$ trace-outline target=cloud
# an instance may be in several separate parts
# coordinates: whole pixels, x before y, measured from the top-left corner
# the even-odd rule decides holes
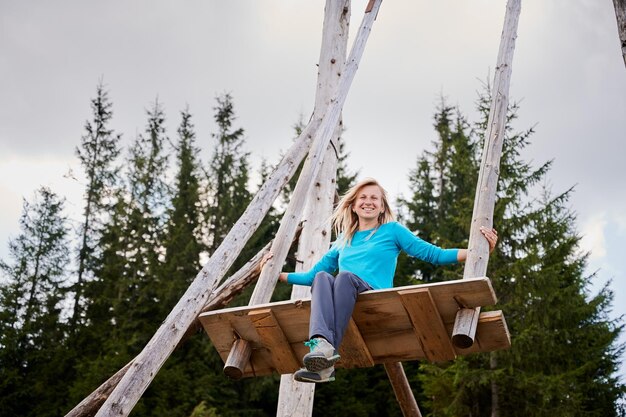
[[[605,230],[608,223],[606,213],[601,212],[594,214],[585,221],[582,226],[582,232],[581,249],[585,252],[590,252],[590,260],[596,261],[607,256],[607,252]]]

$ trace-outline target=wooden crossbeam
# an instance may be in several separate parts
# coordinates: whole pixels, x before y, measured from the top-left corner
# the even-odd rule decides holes
[[[456,359],[456,354],[445,326],[429,290],[425,288],[403,291],[398,291],[402,302],[413,324],[414,331],[419,341],[428,360],[435,362]]]
[[[369,350],[353,318],[351,318],[346,329],[342,345],[340,348],[341,362],[343,367],[347,368],[362,367],[369,367],[374,366],[375,363]]]
[[[273,363],[274,367],[279,374],[289,373],[298,368],[300,364],[289,343],[279,323],[271,309],[252,310],[248,314],[259,336],[259,340],[269,350]]]

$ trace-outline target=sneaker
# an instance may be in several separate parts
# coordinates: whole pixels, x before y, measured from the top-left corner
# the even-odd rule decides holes
[[[340,359],[340,356],[331,344],[325,338],[317,337],[319,338],[314,338],[304,344],[310,348],[310,352],[303,357],[303,362],[306,369],[312,372],[318,372],[331,367]]]
[[[317,372],[308,371],[305,367],[299,370],[293,374],[293,378],[295,381],[307,383],[317,383],[330,382],[335,380],[335,371],[333,366]]]

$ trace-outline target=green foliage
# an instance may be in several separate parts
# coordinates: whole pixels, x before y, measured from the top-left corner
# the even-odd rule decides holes
[[[117,135],[108,126],[112,118],[112,104],[102,82],[97,87],[96,97],[90,102],[94,120],[85,122],[85,133],[81,140],[81,145],[76,148],[76,154],[83,168],[86,178],[86,186],[84,196],[84,204],[79,234],[77,278],[74,287],[74,299],[71,323],[72,330],[81,322],[83,309],[83,288],[86,282],[92,278],[99,254],[98,244],[110,205],[109,199],[111,190],[116,184],[118,179],[118,168],[113,165],[120,152],[119,145],[121,135]]]
[[[25,203],[20,235],[10,242],[10,261],[0,261],[0,414],[49,416],[64,414],[139,352],[199,271],[201,256],[213,253],[252,198],[248,189],[249,167],[243,128],[234,128],[235,114],[231,95],[218,96],[214,117],[218,127],[215,148],[204,176],[190,113],[183,110],[175,144],[176,168],[172,182],[168,182],[164,112],[157,100],[149,111],[146,129],[130,147],[124,181],[115,167],[119,137],[109,127],[112,106],[101,84],[92,103],[93,115],[77,153],[87,177],[79,239],[77,283],[70,287],[66,278],[70,275],[66,220],[62,212],[62,200],[46,189],[40,190],[36,203]],[[625,415],[617,404],[624,395],[624,385],[615,377],[623,347],[616,343],[623,324],[608,317],[613,295],[607,286],[594,295],[589,289],[594,276],[585,275],[586,256],[579,253],[574,214],[566,207],[571,190],[555,195],[545,190],[538,198],[532,193],[546,181],[551,162],[533,168],[520,157],[534,131],[514,132],[510,126],[518,109],[512,104],[508,119],[494,219],[501,240],[491,259],[489,273],[513,337],[511,350],[463,357],[445,365],[406,363],[404,368],[424,412],[439,416],[490,416],[495,389],[501,416],[602,416]],[[482,95],[477,103],[484,117],[473,126],[442,98],[433,118],[437,136],[432,152],[422,154],[410,175],[411,195],[401,201],[401,220],[425,239],[444,247],[466,247],[481,145],[487,121],[488,97]],[[279,380],[277,376],[231,381],[222,376],[223,361],[203,333],[191,339],[174,351],[133,411],[133,416],[216,417],[275,415]],[[314,415],[397,416],[401,413],[382,365],[370,369],[338,370],[336,382],[317,387]],[[398,266],[396,284],[461,278],[462,267],[437,268],[402,257]],[[238,259],[235,269],[273,237],[278,225],[278,215],[273,208]],[[342,194],[357,178],[348,170],[344,145],[340,140],[337,185]],[[279,284],[275,297],[287,297],[291,287]],[[268,177],[267,165],[261,167],[261,179]],[[235,303],[248,303],[243,295]]]
[[[164,313],[171,310],[200,269],[200,255],[202,248],[200,241],[200,205],[199,162],[196,156],[199,152],[195,144],[195,134],[190,112],[186,110],[181,114],[182,120],[178,130],[179,141],[176,147],[178,170],[176,176],[172,201],[172,207],[168,213],[167,230],[164,239],[165,261],[161,269],[161,281],[165,289],[163,300]]]
[[[20,223],[20,234],[8,243],[11,262],[0,261],[0,407],[2,415],[41,416],[59,416],[65,395],[65,387],[58,383],[58,376],[64,374],[67,366],[67,358],[63,344],[68,328],[61,318],[62,304],[67,292],[67,272],[69,261],[67,217],[63,214],[64,201],[47,188],[40,188],[33,203],[24,202]]]
[[[575,218],[566,205],[571,189],[554,197],[545,188],[540,198],[533,198],[531,192],[545,180],[550,167],[550,162],[535,168],[521,159],[521,152],[529,143],[533,129],[519,133],[512,130],[511,125],[519,108],[514,103],[509,112],[502,157],[494,222],[501,240],[490,260],[489,273],[512,336],[512,349],[466,357],[444,365],[422,364],[419,375],[431,416],[490,416],[494,405],[494,392],[498,392],[497,403],[501,415],[572,416],[617,416],[617,403],[624,393],[624,387],[615,376],[622,347],[616,344],[622,325],[607,318],[612,295],[606,287],[594,296],[587,291],[593,276],[585,276],[586,257],[578,252],[579,238],[575,231]],[[477,176],[478,159],[475,150],[484,140],[490,98],[483,94],[478,102],[483,117],[472,132],[458,111],[455,120],[449,117],[455,110],[442,102],[435,117],[438,136],[434,151],[419,158],[417,169],[411,173],[413,198],[404,202],[409,226],[419,231],[421,236],[445,247],[465,247],[473,198],[472,178]],[[407,276],[413,275],[430,280],[460,277],[460,268],[450,274],[420,264],[405,262],[399,272]]]
[[[214,118],[218,126],[218,133],[212,135],[217,141],[207,175],[208,184],[207,191],[207,203],[205,211],[206,221],[208,228],[208,250],[211,255],[217,248],[230,229],[246,208],[252,197],[247,188],[249,177],[249,153],[243,150],[244,142],[244,130],[240,128],[233,130],[233,125],[235,118],[233,100],[229,93],[216,98],[217,103]]]

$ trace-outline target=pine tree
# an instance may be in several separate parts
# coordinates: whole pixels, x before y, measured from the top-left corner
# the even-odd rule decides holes
[[[233,99],[229,93],[216,97],[217,105],[215,109],[214,119],[218,127],[218,132],[212,135],[217,141],[207,175],[208,184],[207,189],[207,202],[205,212],[205,216],[208,227],[208,251],[211,255],[217,248],[232,226],[239,218],[251,200],[252,196],[247,188],[249,177],[249,153],[242,150],[245,143],[243,128],[234,129],[233,125],[235,118]],[[248,251],[241,252],[247,255]]]
[[[165,258],[161,273],[163,286],[167,289],[163,296],[164,313],[169,312],[193,279],[200,270],[200,254],[203,249],[199,240],[200,226],[199,162],[196,157],[199,152],[195,144],[195,134],[190,112],[186,110],[181,113],[182,120],[178,130],[179,141],[176,146],[178,170],[176,177],[170,211],[168,215],[167,230],[164,238]]]
[[[158,99],[147,113],[148,119],[145,132],[137,137],[129,152],[125,182],[110,192],[110,207],[108,220],[102,229],[98,243],[99,253],[94,265],[95,277],[85,286],[87,325],[82,328],[77,338],[77,377],[71,388],[71,400],[78,401],[94,389],[105,379],[126,363],[143,348],[154,332],[163,318],[160,294],[161,284],[158,280],[161,263],[163,225],[168,190],[165,181],[167,158],[164,154],[165,136],[165,118]]]
[[[120,333],[119,338],[128,341],[129,351],[136,353],[143,348],[158,325],[155,321],[155,317],[162,319],[159,313],[159,285],[157,272],[161,266],[161,259],[165,208],[168,195],[168,188],[165,182],[167,163],[164,147],[167,139],[164,126],[165,120],[161,104],[157,100],[147,113],[148,119],[145,133],[139,136],[131,148],[128,162],[127,201],[123,221],[124,246],[122,254],[125,260],[121,285],[117,290],[124,293],[113,314],[119,320],[116,328]]]
[[[67,326],[61,316],[63,304],[67,291],[67,269],[69,261],[67,217],[63,214],[64,201],[47,188],[40,188],[33,203],[24,202],[20,223],[20,235],[9,242],[10,263],[0,261],[0,272],[2,277],[0,281],[0,409],[3,415],[52,416],[61,414],[61,404],[66,396],[65,386],[58,383],[58,377],[64,374],[68,364],[64,348]]]
[[[511,129],[511,122],[515,119],[518,107],[512,104],[508,117],[494,219],[501,240],[490,260],[489,275],[499,297],[498,308],[503,310],[512,335],[513,342],[511,350],[462,357],[446,365],[423,364],[420,378],[433,416],[490,416],[495,405],[502,416],[526,415],[547,416],[617,415],[617,404],[624,392],[624,386],[617,381],[615,373],[622,347],[616,344],[622,324],[607,318],[612,295],[606,288],[596,295],[588,294],[591,276],[585,276],[585,256],[579,254],[574,215],[566,206],[570,190],[555,197],[547,193],[536,199],[531,194],[533,187],[545,181],[551,162],[534,168],[520,158],[521,151],[528,145],[533,129],[518,134]],[[466,181],[477,165],[472,148],[483,142],[489,107],[489,97],[484,95],[478,100],[482,118],[476,127],[476,134],[464,139],[467,144],[456,148],[465,151],[456,154],[459,158],[458,163],[443,180],[438,176],[446,172],[429,161],[441,161],[442,144],[429,158],[421,159],[417,184],[424,184],[434,190],[430,199],[425,194],[411,202],[415,207],[408,209],[417,225],[428,218],[418,216],[431,212],[442,232],[433,230],[433,236],[445,243],[458,243],[466,228],[462,221],[467,215],[457,203],[473,199],[473,187],[468,187]],[[442,182],[446,184],[447,196],[443,198],[435,191]],[[454,161],[455,157],[449,155],[445,160]]]
[[[93,273],[99,255],[97,243],[101,236],[104,218],[108,212],[110,191],[117,183],[118,168],[113,165],[120,152],[118,145],[121,135],[117,135],[108,126],[113,116],[111,103],[104,86],[101,82],[97,87],[96,97],[91,102],[93,121],[86,121],[85,128],[86,132],[81,141],[81,145],[76,148],[76,153],[85,172],[87,182],[84,197],[84,206],[78,239],[79,243],[77,261],[77,277],[74,289],[74,298],[71,326],[74,331],[82,319],[83,311],[83,291],[85,283],[93,278]]]
[[[458,109],[447,105],[443,96],[434,116],[434,127],[437,133],[437,139],[433,142],[434,152],[426,152],[418,159],[417,166],[410,174],[409,183],[412,194],[409,199],[400,198],[401,217],[405,224],[423,239],[443,247],[466,247],[472,213],[473,197],[478,170],[476,159],[476,144],[470,139],[471,133],[467,122]],[[408,257],[403,254],[399,259],[396,277],[396,285],[408,285],[415,277],[427,283],[462,277],[462,267],[439,268],[428,263]]]

